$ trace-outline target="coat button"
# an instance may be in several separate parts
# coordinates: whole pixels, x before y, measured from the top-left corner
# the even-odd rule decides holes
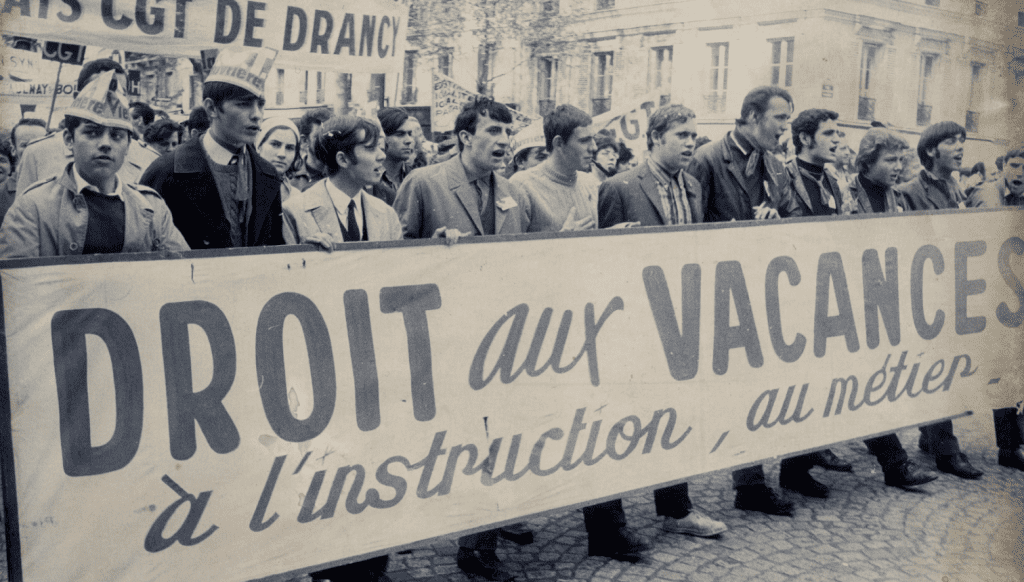
[[[70,250],[73,251],[77,251],[79,247],[78,243],[74,242],[71,242],[69,246]]]
[[[202,243],[203,241],[204,246],[209,246],[210,244],[211,243],[207,240],[203,240]]]

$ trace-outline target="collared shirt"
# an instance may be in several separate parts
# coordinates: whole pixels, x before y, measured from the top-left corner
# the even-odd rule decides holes
[[[946,180],[940,178],[926,168],[922,168],[920,173],[922,181],[927,181],[930,185],[940,190],[948,200],[951,208],[958,207],[962,209],[967,207],[965,206],[966,196],[958,182],[952,179]]]
[[[120,179],[115,175],[115,183],[114,190],[110,193],[106,193],[100,192],[98,188],[90,183],[81,176],[78,169],[77,164],[72,164],[72,170],[76,185],[78,194],[83,194],[85,190],[96,193],[119,198],[123,201],[122,185]]]
[[[203,134],[202,140],[203,147],[210,159],[216,163],[222,165],[229,165],[233,157],[237,156],[240,152],[234,152],[224,147],[212,137],[208,131]]]
[[[325,180],[326,189],[335,207],[337,217],[342,228],[347,230],[348,218],[348,208],[351,201],[355,201],[355,216],[356,222],[359,228],[359,234],[358,239],[362,240],[364,232],[363,199],[364,191],[360,190],[355,196],[350,196],[336,186],[329,180]]]
[[[403,162],[398,169],[397,181],[392,180],[386,171],[382,173],[381,182],[392,188],[397,192],[404,180],[411,170],[408,163]]]
[[[683,170],[678,171],[672,177],[652,159],[648,157],[647,162],[658,185],[659,195],[663,211],[667,224],[673,225],[682,224],[688,224],[693,222],[690,209],[687,200],[685,184],[682,176]]]

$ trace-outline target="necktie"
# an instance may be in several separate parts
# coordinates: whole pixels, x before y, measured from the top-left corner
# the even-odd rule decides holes
[[[761,160],[761,154],[760,150],[754,149],[749,156],[745,170],[745,176],[748,178],[754,177],[758,173]]]
[[[348,205],[348,211],[346,232],[344,234],[345,242],[359,241],[361,237],[355,215],[356,206],[353,198]]]

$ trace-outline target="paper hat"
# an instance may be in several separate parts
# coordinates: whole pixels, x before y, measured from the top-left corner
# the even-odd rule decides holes
[[[108,70],[101,73],[90,82],[86,86],[77,96],[70,107],[64,111],[64,115],[82,118],[104,126],[126,129],[130,131],[133,129],[129,114],[128,101],[123,88],[116,82],[114,70]]]
[[[512,141],[513,157],[526,148],[535,147],[546,147],[546,142],[543,130],[542,123],[533,123],[527,126],[514,135]]]
[[[276,49],[264,48],[228,48],[220,51],[204,82],[222,82],[231,84],[247,90],[258,96],[263,96],[266,80],[273,66],[277,53]]]

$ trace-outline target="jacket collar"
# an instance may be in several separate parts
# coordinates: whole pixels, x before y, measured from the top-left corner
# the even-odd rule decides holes
[[[205,173],[210,171],[202,143],[202,136],[184,142],[174,150],[174,173],[185,174]],[[246,145],[249,157],[253,164],[254,170],[272,177],[276,177],[277,173],[275,168],[260,157],[252,145]]]

